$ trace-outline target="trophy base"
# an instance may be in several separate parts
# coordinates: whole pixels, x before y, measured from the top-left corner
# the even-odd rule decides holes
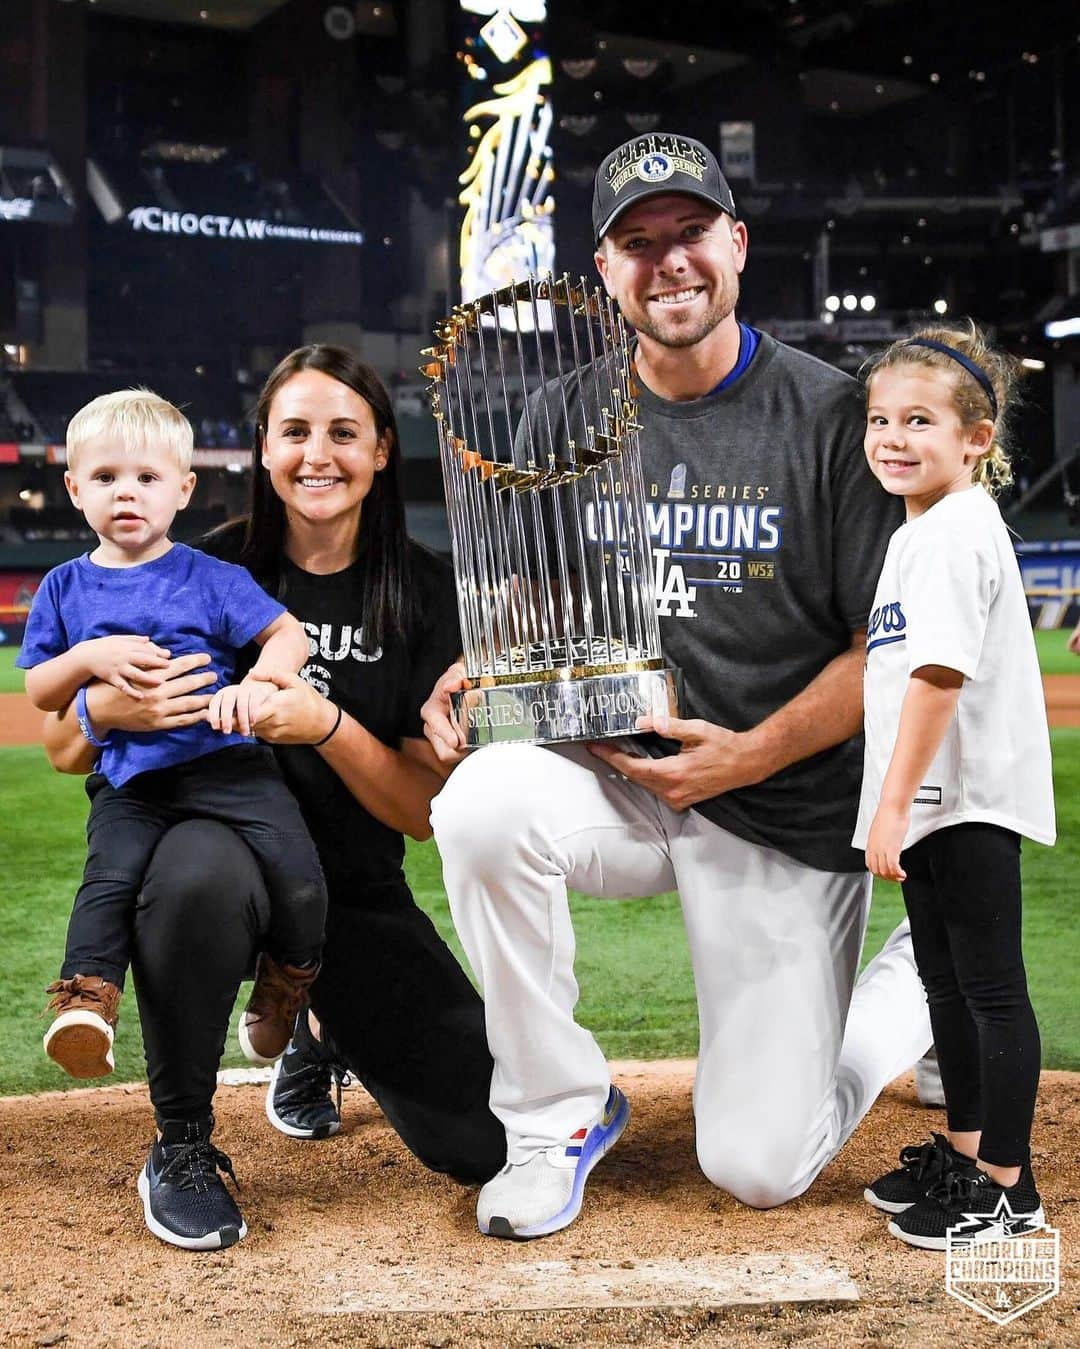
[[[547,744],[578,740],[596,740],[635,733],[637,718],[660,711],[678,716],[679,677],[674,670],[662,669],[549,679],[479,686],[451,694],[451,715],[470,749],[498,743]]]

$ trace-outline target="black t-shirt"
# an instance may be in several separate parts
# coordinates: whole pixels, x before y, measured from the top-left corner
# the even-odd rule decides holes
[[[713,394],[684,402],[667,401],[643,386],[639,390],[640,451],[662,649],[667,663],[683,671],[681,714],[740,732],[757,726],[800,694],[851,643],[851,634],[867,623],[888,540],[903,518],[899,502],[881,489],[866,465],[862,447],[866,416],[857,384],[846,374],[763,334],[753,360],[741,378]],[[851,847],[862,769],[862,734],[789,765],[766,779],[699,802],[692,808],[731,833],[825,872],[862,872],[864,857]],[[588,546],[602,538],[609,567],[623,550],[622,504],[597,474],[597,498],[581,493],[583,533]],[[579,385],[567,378],[565,402],[555,382],[534,397],[531,411],[542,443],[550,419],[556,444],[567,442],[565,406],[573,429],[598,418],[589,404],[581,417]]]
[[[396,748],[403,739],[423,736],[420,708],[438,677],[461,651],[453,577],[450,566],[417,543],[409,541],[408,558],[415,617],[404,637],[392,633],[370,653],[364,649],[361,617],[366,551],[346,570],[328,575],[314,575],[285,560],[272,592],[303,625],[309,637],[311,655],[300,676],[340,706],[382,742]],[[349,901],[343,890],[400,880],[404,848],[403,834],[379,822],[357,801],[318,752],[307,746],[274,746],[277,758],[316,844],[330,891]],[[206,551],[230,561],[238,557],[243,531],[238,525],[201,542]]]

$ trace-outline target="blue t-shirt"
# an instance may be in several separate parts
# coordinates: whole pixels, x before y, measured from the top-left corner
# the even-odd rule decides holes
[[[174,656],[207,652],[219,683],[200,692],[209,692],[232,681],[238,651],[285,611],[284,606],[268,596],[243,567],[218,560],[178,542],[156,560],[125,568],[101,567],[84,555],[53,568],[44,578],[33,600],[17,665],[26,670],[66,652],[82,641],[113,635],[134,634],[147,636]],[[235,733],[224,735],[203,721],[191,727],[159,732],[111,732],[96,768],[117,788],[139,773],[188,761],[231,745],[252,743],[250,739]]]

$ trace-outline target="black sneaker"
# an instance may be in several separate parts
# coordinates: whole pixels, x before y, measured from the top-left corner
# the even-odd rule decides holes
[[[899,1153],[900,1167],[883,1175],[864,1190],[864,1198],[868,1203],[882,1211],[895,1214],[901,1213],[926,1198],[930,1189],[952,1171],[973,1172],[977,1169],[972,1159],[956,1152],[943,1134],[934,1133],[929,1144],[905,1146]]]
[[[953,1172],[932,1188],[926,1198],[892,1219],[887,1226],[890,1233],[911,1245],[928,1250],[946,1250],[949,1228],[961,1228],[953,1237],[976,1242],[983,1239],[1007,1239],[1030,1234],[1045,1226],[1045,1216],[1029,1165],[1025,1166],[1017,1183],[1007,1188],[996,1184],[988,1174],[976,1168],[974,1175]]]
[[[274,1066],[265,1101],[266,1116],[274,1127],[289,1137],[309,1140],[326,1138],[338,1132],[341,1125],[340,1108],[342,1087],[347,1084],[348,1072],[334,1055],[332,1046],[315,1040],[308,1029],[306,1009],[302,1009],[293,1036],[284,1053]],[[332,1083],[336,1087],[335,1096],[331,1096]]]
[[[143,1200],[145,1222],[152,1233],[167,1243],[190,1250],[209,1250],[230,1247],[246,1235],[247,1229],[236,1203],[217,1174],[221,1169],[237,1184],[231,1160],[209,1142],[214,1122],[212,1117],[202,1121],[164,1121],[161,1126],[161,1139],[153,1144],[145,1167],[138,1177],[138,1191]]]

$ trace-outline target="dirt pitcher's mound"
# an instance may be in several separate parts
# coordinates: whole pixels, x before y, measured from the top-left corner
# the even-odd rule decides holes
[[[345,1132],[320,1144],[286,1140],[265,1123],[261,1087],[221,1088],[215,1141],[234,1158],[249,1235],[224,1253],[189,1254],[161,1244],[145,1230],[135,1184],[150,1138],[151,1117],[143,1087],[1,1100],[0,1343],[21,1345],[122,1346],[230,1345],[509,1346],[732,1344],[995,1346],[1019,1337],[1046,1345],[1075,1344],[1080,1243],[1080,1075],[1044,1073],[1036,1130],[1035,1163],[1050,1225],[1061,1232],[1061,1289],[1057,1296],[1002,1330],[945,1293],[943,1255],[914,1251],[888,1236],[884,1218],[862,1201],[863,1186],[893,1160],[899,1147],[944,1126],[941,1112],[919,1108],[909,1078],[894,1083],[843,1152],[805,1197],[771,1213],[748,1210],[707,1184],[695,1163],[690,1099],[692,1064],[617,1064],[614,1071],[635,1109],[625,1138],[592,1176],[580,1221],[545,1241],[515,1244],[480,1237],[474,1221],[475,1194],[424,1170],[405,1150],[360,1089],[345,1094]],[[695,1291],[694,1279],[719,1269],[732,1295]],[[656,1299],[640,1294],[659,1270]]]

